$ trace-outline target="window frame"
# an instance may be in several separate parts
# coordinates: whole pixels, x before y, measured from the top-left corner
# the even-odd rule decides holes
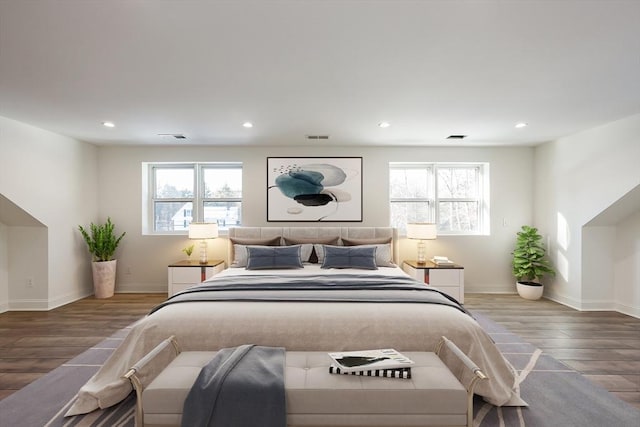
[[[155,215],[155,207],[157,202],[192,203],[192,209],[191,222],[202,222],[204,218],[204,207],[206,202],[234,202],[240,204],[240,223],[242,219],[242,196],[230,198],[205,197],[205,179],[204,175],[206,169],[238,169],[242,172],[243,166],[242,162],[152,162],[142,164],[147,168],[146,182],[143,186],[143,192],[146,199],[146,214],[142,214],[147,223],[143,225],[143,234],[154,235],[187,235],[189,230],[156,230]],[[161,198],[157,197],[156,173],[157,169],[193,169],[193,197],[183,197]],[[219,226],[220,234],[226,234],[227,228]],[[242,192],[242,185],[240,191]]]
[[[421,198],[391,198],[391,187],[389,191],[390,215],[392,211],[391,203],[426,203],[430,218],[425,221],[438,224],[438,235],[445,235],[459,236],[468,235],[489,235],[490,231],[489,224],[489,163],[483,162],[389,162],[389,169],[406,169],[413,168],[427,170],[427,179],[428,191],[433,197]],[[440,197],[438,189],[438,168],[453,168],[468,169],[475,168],[477,172],[477,197],[465,197],[461,198],[451,197]],[[478,202],[477,222],[478,226],[476,231],[457,230],[440,230],[440,211],[439,207],[441,202]],[[405,230],[398,225],[394,225],[399,229]]]
[[[389,176],[391,176],[391,169],[400,169],[404,170],[409,169],[427,170],[426,179],[427,194],[426,197],[409,198],[393,197],[391,195],[391,188],[389,192],[390,216],[392,212],[391,203],[426,203],[430,218],[426,221],[435,222],[434,212],[436,200],[434,189],[434,177],[433,164],[420,163],[390,162],[389,167]]]

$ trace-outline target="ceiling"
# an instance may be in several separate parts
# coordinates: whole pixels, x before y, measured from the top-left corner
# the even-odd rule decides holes
[[[467,146],[534,145],[640,113],[640,1],[601,0],[390,1],[234,1],[70,0],[44,1],[0,0],[0,115],[95,144],[168,145],[462,145]],[[329,135],[330,139],[309,141],[305,135]],[[452,134],[469,135],[464,140],[446,140]],[[184,134],[183,140],[157,134]],[[116,123],[114,128],[103,127],[104,120]],[[377,126],[382,120],[391,123],[387,129]],[[254,128],[243,128],[244,121],[252,121]],[[529,123],[525,128],[515,129],[517,122]]]

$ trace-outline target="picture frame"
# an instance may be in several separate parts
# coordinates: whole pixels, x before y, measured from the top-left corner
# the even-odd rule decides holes
[[[267,222],[362,222],[363,201],[362,196],[362,157],[267,157]]]

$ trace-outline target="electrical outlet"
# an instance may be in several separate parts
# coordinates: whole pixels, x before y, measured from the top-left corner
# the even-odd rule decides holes
[[[127,275],[131,275],[132,274],[130,266],[129,268],[128,266],[125,270],[125,274]]]
[[[29,288],[33,288],[33,278],[27,278],[26,281],[26,287]]]

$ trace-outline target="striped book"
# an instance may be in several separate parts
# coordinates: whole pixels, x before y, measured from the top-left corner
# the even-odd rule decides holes
[[[329,367],[329,373],[334,374],[353,375],[360,376],[381,377],[394,378],[407,379],[411,379],[411,367],[403,368],[398,368],[382,369],[370,370],[354,371],[346,372],[337,366],[332,363]]]

